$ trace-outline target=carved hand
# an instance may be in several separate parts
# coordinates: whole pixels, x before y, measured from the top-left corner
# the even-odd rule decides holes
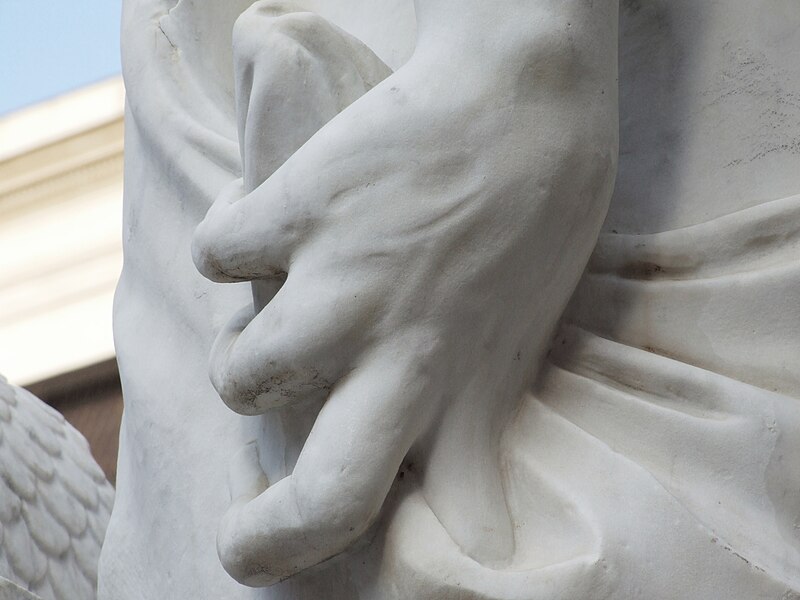
[[[212,352],[211,379],[227,406],[246,415],[260,414],[325,391],[329,394],[291,475],[263,491],[263,486],[243,491],[222,523],[217,546],[225,568],[247,585],[270,585],[344,551],[375,521],[403,458],[413,455],[424,479],[445,465],[497,454],[499,432],[546,350],[552,331],[582,271],[604,217],[613,184],[616,144],[616,9],[565,1],[521,37],[477,30],[464,37],[450,36],[447,46],[427,38],[422,25],[417,51],[404,67],[367,92],[383,76],[381,63],[356,41],[310,13],[286,13],[262,3],[244,14],[236,28],[238,104],[246,179],[226,187],[195,233],[193,253],[198,269],[210,279],[221,282],[287,279],[276,295],[243,310],[222,330]],[[264,124],[275,118],[265,115],[285,79],[321,82],[310,95],[298,95],[317,117],[298,118],[298,130],[366,93],[332,120],[286,161]],[[486,486],[502,494],[499,476],[489,467]],[[583,30],[591,43],[574,41]],[[527,7],[527,17],[544,10]]]

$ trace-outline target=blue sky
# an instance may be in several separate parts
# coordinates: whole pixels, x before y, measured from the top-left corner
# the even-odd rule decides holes
[[[119,36],[121,0],[0,0],[0,115],[120,73]]]

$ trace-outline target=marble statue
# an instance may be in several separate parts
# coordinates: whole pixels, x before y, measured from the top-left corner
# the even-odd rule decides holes
[[[776,599],[800,599],[800,122],[799,5],[791,0],[621,0],[516,0],[500,5],[477,0],[333,0],[271,1],[127,0],[123,16],[123,59],[128,98],[126,134],[125,264],[115,304],[115,335],[125,397],[116,500],[100,564],[100,599],[199,598],[294,600]]]
[[[60,414],[24,389],[13,386],[0,376],[0,600],[91,600],[96,597],[97,563],[115,492],[90,454],[87,441]]]

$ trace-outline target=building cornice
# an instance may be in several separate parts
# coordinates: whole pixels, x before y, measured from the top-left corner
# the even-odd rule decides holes
[[[111,303],[122,260],[121,239],[124,92],[121,79],[115,78],[0,118],[0,257],[0,369],[15,383],[26,384],[85,367],[114,356],[111,328]]]

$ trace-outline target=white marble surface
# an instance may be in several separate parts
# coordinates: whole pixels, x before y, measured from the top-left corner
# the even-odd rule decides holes
[[[116,338],[126,400],[115,510],[101,564],[101,598],[431,599],[663,598],[788,599],[800,597],[800,379],[800,268],[799,73],[791,54],[800,48],[800,6],[788,0],[721,3],[655,0],[596,3],[579,0],[494,5],[473,1],[255,3],[215,5],[149,0],[126,3],[124,53],[128,94],[125,268],[116,299]]]
[[[34,595],[10,580],[0,577],[0,600],[41,600],[39,597]]]

